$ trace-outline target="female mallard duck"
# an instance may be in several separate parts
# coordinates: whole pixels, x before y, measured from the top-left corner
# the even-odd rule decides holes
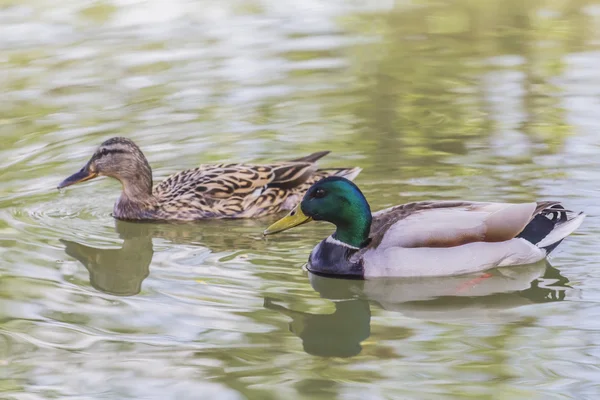
[[[265,165],[233,164],[204,165],[172,175],[153,188],[151,168],[143,153],[133,141],[116,136],[102,143],[84,167],[58,185],[59,189],[100,176],[110,176],[120,181],[123,189],[120,197],[114,206],[113,217],[123,220],[166,220],[189,221],[211,218],[253,218],[293,208],[307,189],[318,180],[331,175],[343,176],[353,180],[360,172],[361,168],[317,169],[314,162],[326,155],[328,151],[318,152],[299,159]]]
[[[308,270],[318,274],[363,278],[380,277],[413,277],[457,275],[481,271],[496,267],[534,263],[545,258],[563,239],[579,227],[586,215],[565,210],[559,202],[552,201],[517,204],[458,201],[429,201],[410,203],[389,208],[372,214],[368,203],[359,188],[349,180],[339,177],[329,177],[315,183],[306,193],[301,203],[286,216],[269,227],[264,233],[273,234],[313,220],[321,220],[333,223],[336,227],[335,233],[322,241],[310,253]]]

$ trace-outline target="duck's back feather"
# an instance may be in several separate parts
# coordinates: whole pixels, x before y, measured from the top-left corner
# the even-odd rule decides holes
[[[422,202],[405,204],[381,211],[373,214],[374,220],[371,229],[372,247],[393,247],[398,246],[410,248],[423,247],[451,247],[474,242],[496,242],[505,241],[513,238],[522,231],[532,218],[537,207],[536,203],[509,204],[505,203],[492,203],[441,201],[443,202]]]
[[[308,188],[318,180],[330,175],[340,175],[352,179],[360,172],[360,168],[344,168],[329,170],[318,170],[314,162],[330,152],[324,151],[291,161],[261,165],[243,164],[226,164],[204,165],[194,169],[183,171],[168,177],[152,190],[159,206],[156,214],[163,219],[192,220],[208,218],[245,218],[258,217],[290,209],[294,207]]]
[[[551,249],[580,225],[585,215],[564,210],[558,202],[525,203],[521,204],[467,202],[445,202],[411,203],[387,209],[374,213],[369,245],[356,252],[349,261],[362,260],[365,277],[402,276],[430,276],[455,275],[486,270],[494,267],[527,264],[542,260]],[[545,218],[551,225],[540,222],[537,218]]]

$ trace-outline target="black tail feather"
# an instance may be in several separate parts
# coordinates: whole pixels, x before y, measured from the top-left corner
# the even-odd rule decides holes
[[[568,220],[567,211],[559,204],[555,204],[550,207],[539,210],[539,214],[534,217],[517,237],[522,238],[534,244],[541,242],[547,235],[554,230],[557,224],[565,222]],[[543,248],[548,254],[556,248],[562,241],[561,240]]]

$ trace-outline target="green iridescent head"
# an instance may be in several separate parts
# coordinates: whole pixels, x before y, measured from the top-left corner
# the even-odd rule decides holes
[[[371,211],[368,203],[361,191],[353,182],[341,177],[334,176],[323,179],[315,183],[306,193],[301,203],[285,217],[267,228],[264,234],[271,234],[283,231],[313,220],[330,222],[335,225],[337,229],[333,236],[335,239],[354,247],[360,247],[364,245],[368,238],[372,217]]]

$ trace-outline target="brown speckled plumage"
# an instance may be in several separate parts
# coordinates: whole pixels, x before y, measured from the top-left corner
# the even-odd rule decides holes
[[[63,187],[98,176],[110,176],[122,182],[123,192],[115,205],[113,213],[115,218],[126,220],[166,220],[189,221],[211,218],[254,218],[291,209],[301,200],[304,193],[313,183],[326,176],[337,175],[352,179],[361,172],[361,168],[317,169],[314,162],[329,153],[327,151],[315,153],[299,159],[263,165],[241,164],[229,164],[203,165],[171,175],[153,188],[152,183],[152,171],[144,155],[134,142],[125,138],[113,138],[102,143],[83,169],[66,180],[58,187]]]

